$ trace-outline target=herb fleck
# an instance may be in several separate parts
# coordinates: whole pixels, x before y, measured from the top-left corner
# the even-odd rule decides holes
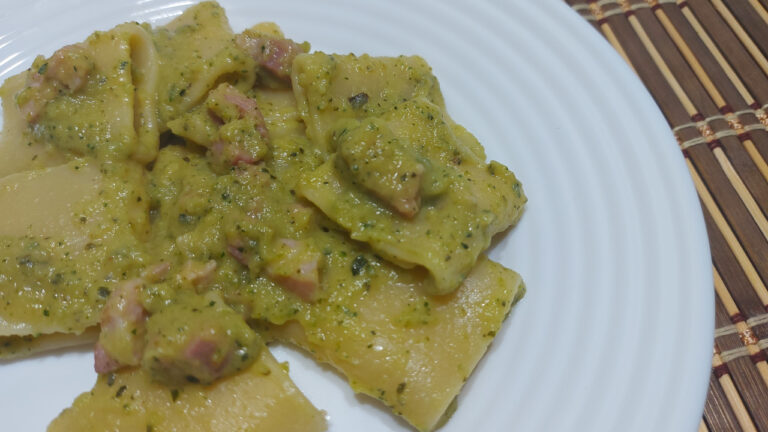
[[[362,92],[348,98],[349,103],[354,109],[358,109],[364,106],[368,102],[369,98],[367,94]]]
[[[368,263],[368,261],[363,255],[358,255],[353,261],[351,267],[352,276],[356,276],[360,274]]]
[[[189,215],[185,213],[180,213],[178,217],[179,222],[183,224],[190,224],[194,223],[196,218],[193,216]]]
[[[116,397],[120,398],[127,389],[127,386],[125,385],[121,385],[115,394],[115,398]]]

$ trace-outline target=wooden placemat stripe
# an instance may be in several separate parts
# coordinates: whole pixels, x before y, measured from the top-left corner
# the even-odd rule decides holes
[[[755,9],[759,11],[763,7],[752,3],[753,9],[750,11],[746,9],[750,6],[745,5],[741,2],[730,2],[730,6],[726,6],[722,0],[712,0],[713,5],[736,35],[747,50],[758,63],[764,73],[768,74],[768,62],[756,42],[756,40],[751,37],[742,24],[742,19],[752,23],[750,30],[757,33],[761,33],[763,38],[768,37],[768,33],[765,32],[766,29],[760,24],[765,24],[753,21]],[[738,19],[734,14],[734,12],[740,15]]]
[[[726,74],[748,106],[754,106],[756,101],[739,76],[727,61],[721,50],[717,46],[701,23],[696,17],[688,6],[686,2],[678,0],[676,3],[680,7],[681,11],[695,32]]]
[[[724,76],[719,78],[719,82],[732,84],[734,88],[724,87],[731,93],[730,97],[733,101],[740,99],[746,106],[754,106],[756,102],[732,68],[724,60],[721,54],[687,6],[682,6],[680,10],[699,40],[689,34],[688,39],[694,43],[699,42],[704,45],[698,50],[706,49],[712,56],[714,63],[705,68],[676,27],[661,7],[653,7],[654,12],[672,38],[684,57],[706,89],[724,117],[730,128],[740,140],[763,176],[764,180],[768,180],[768,165],[763,157],[757,150],[751,136],[743,125],[740,116],[746,112],[742,109],[736,114],[720,92],[706,70],[717,71],[719,66]],[[761,213],[756,217],[765,236],[768,229],[768,222]],[[757,206],[756,203],[749,202],[751,196],[744,199],[747,204]],[[686,27],[676,23],[682,30]],[[758,210],[750,208],[751,213]],[[709,122],[703,119],[708,127]],[[720,160],[720,155],[716,153]]]
[[[741,429],[735,413],[723,389],[718,380],[713,374],[710,378],[708,400],[704,412],[703,421],[711,431],[737,431]]]
[[[736,327],[738,335],[744,347],[740,348],[735,348],[727,352],[721,352],[721,357],[726,363],[732,359],[745,356],[749,356],[756,366],[761,377],[764,383],[768,386],[768,362],[766,362],[766,356],[764,350],[768,345],[768,338],[759,340],[752,328],[746,321],[742,313],[730,293],[716,268],[713,268],[714,283],[717,296],[728,314],[732,322]]]
[[[712,222],[707,224],[710,238],[710,246],[716,259],[720,254],[720,259],[715,261],[715,266],[719,263],[725,264],[726,269],[734,269],[734,265],[728,265],[729,257],[728,252],[718,240],[722,238],[728,249],[748,280],[748,284],[757,295],[763,310],[768,309],[768,290],[749,257],[729,225],[698,173],[688,158],[686,158],[694,183],[705,210],[705,220]],[[741,282],[738,286],[744,286]]]
[[[768,295],[768,112],[768,0],[565,0],[573,9],[597,28],[637,74],[649,90],[667,119],[682,151],[701,201],[711,245],[716,298],[716,324],[712,378],[706,406],[699,430],[716,431],[751,430],[768,431]]]
[[[651,9],[702,85],[708,95],[740,138],[744,144],[754,146],[750,138],[746,136],[740,122],[736,119],[730,104],[728,104],[713,82],[698,59],[665,12],[657,2]],[[682,101],[693,120],[697,120],[697,125],[706,142],[712,149],[715,156],[729,180],[755,220],[764,236],[768,237],[768,222],[755,200],[723,151],[721,143],[712,128],[691,104],[689,98]],[[666,67],[660,68],[672,86],[676,87],[677,82]],[[757,153],[758,162],[765,166],[765,160]],[[634,23],[640,22],[632,15],[629,19]],[[676,89],[676,94],[680,93]]]
[[[738,66],[738,74],[757,100],[765,101],[768,96],[768,89],[763,86],[765,79],[765,69],[758,65],[759,60],[765,66],[764,56],[757,50],[758,60],[754,59],[742,45],[740,40],[713,6],[709,2],[696,1],[686,5],[682,10],[690,9],[716,41],[718,46],[730,64]]]
[[[719,384],[738,423],[743,431],[757,431],[755,425],[731,377],[730,371],[727,363],[723,362],[721,356],[715,351],[712,362],[714,375],[717,379]]]

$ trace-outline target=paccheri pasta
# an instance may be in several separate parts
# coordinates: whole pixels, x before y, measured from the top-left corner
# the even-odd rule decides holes
[[[508,167],[487,160],[482,145],[448,116],[437,80],[420,57],[385,58],[310,52],[309,44],[287,39],[276,25],[265,22],[234,35],[223,10],[214,2],[196,4],[164,27],[129,22],[37,59],[27,71],[8,79],[0,89],[4,116],[0,169],[0,357],[13,358],[74,343],[93,342],[98,383],[51,423],[49,430],[206,430],[319,431],[327,428],[323,415],[299,391],[269,353],[266,344],[278,341],[297,345],[344,373],[353,389],[376,398],[419,430],[430,431],[437,426],[525,288],[519,275],[482,255],[494,235],[517,223],[527,198]]]

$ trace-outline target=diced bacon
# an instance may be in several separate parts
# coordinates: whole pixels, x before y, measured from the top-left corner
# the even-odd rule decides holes
[[[269,39],[264,42],[265,47],[263,60],[259,63],[272,72],[276,76],[282,78],[288,78],[291,72],[291,68],[293,61],[297,55],[303,52],[300,46],[290,39]]]
[[[320,281],[319,275],[321,254],[309,246],[306,242],[289,239],[279,239],[278,244],[278,252],[275,258],[266,265],[266,274],[268,278],[307,302],[313,302],[319,293]]]
[[[92,68],[92,64],[86,57],[84,51],[84,47],[80,45],[68,45],[56,51],[48,60],[46,72],[47,77],[60,83],[69,90],[73,92],[79,90],[86,83],[88,75]]]
[[[236,166],[242,163],[250,165],[250,164],[254,164],[259,161],[252,156],[245,150],[241,149],[237,149],[234,153],[233,157],[231,159],[231,165]]]
[[[237,261],[241,264],[247,267],[249,259],[247,255],[244,251],[242,242],[238,240],[239,241],[234,241],[229,243],[227,247],[227,252]]]
[[[213,156],[217,159],[223,159],[224,155],[227,145],[228,144],[224,142],[219,140],[220,141],[215,141],[211,146],[210,148]]]
[[[366,188],[388,204],[403,217],[410,219],[414,217],[419,211],[421,207],[421,186],[424,170],[424,166],[420,163],[412,166],[411,171],[402,174],[394,170],[392,172],[382,171],[379,176],[373,176],[368,178],[358,177],[358,181]],[[394,176],[400,180],[395,182],[387,181],[376,181],[380,179],[390,178]]]
[[[246,97],[235,88],[228,84],[222,84],[210,93],[207,102],[209,115],[219,121],[218,136],[203,145],[209,148],[209,156],[215,168],[219,171],[229,172],[231,167],[245,168],[256,164],[265,159],[269,152],[268,139],[268,132],[263,118],[254,100]]]
[[[265,121],[256,101],[248,97],[227,82],[220,85],[210,93],[207,102],[209,115],[221,123],[219,129],[219,138],[208,145],[213,159],[226,168],[230,166],[253,165],[263,159],[267,152],[269,136]]]
[[[278,242],[280,246],[285,246],[291,249],[292,250],[297,250],[302,247],[305,243],[303,241],[292,239],[286,238],[282,238],[278,240]]]
[[[247,117],[253,115],[258,109],[256,101],[242,94],[230,85],[226,85],[226,90],[223,94],[225,100],[235,105],[239,110],[242,117]]]
[[[269,133],[264,119],[262,114],[260,110],[256,112],[257,117],[256,118],[255,127],[263,139],[268,140],[269,138]]]
[[[376,196],[405,218],[412,218],[420,211],[422,185],[427,167],[410,145],[396,138],[388,122],[378,118],[373,118],[360,123],[352,124],[341,133],[334,132],[333,135],[339,154],[349,169],[349,175],[354,182],[371,194]]]
[[[120,283],[107,299],[105,306],[102,310],[100,323],[102,331],[115,329],[124,327],[128,324],[139,323],[143,321],[146,317],[146,312],[140,301],[139,294],[140,288],[145,281],[142,279],[134,279]]]
[[[268,275],[272,280],[291,292],[295,294],[305,302],[310,302],[314,301],[317,291],[318,286],[317,279],[308,271],[314,271],[318,268],[310,265],[305,267],[303,266],[296,270],[295,274],[275,274],[269,271],[269,267],[267,267]]]
[[[117,360],[113,358],[106,352],[104,348],[101,344],[97,342],[94,348],[94,370],[100,374],[112,372],[120,368],[121,364]]]
[[[30,72],[27,77],[27,87],[17,96],[17,102],[22,116],[30,123],[36,122],[47,104],[51,100],[56,96],[57,92],[56,86],[49,81],[45,80],[44,76],[36,72]]]
[[[189,260],[185,263],[179,274],[182,283],[188,283],[195,287],[199,287],[209,285],[213,280],[217,266],[217,263],[214,259],[204,263],[202,262]]]
[[[225,124],[224,120],[214,111],[209,109],[207,112],[209,116],[217,126],[221,126]]]
[[[57,51],[40,65],[39,59],[35,61],[36,69],[29,72],[27,76],[26,88],[17,95],[17,102],[21,113],[29,123],[35,123],[38,119],[48,102],[52,100],[61,92],[76,92],[84,86],[93,67],[93,62],[86,56],[84,45],[70,45],[62,48]]]
[[[254,126],[263,139],[269,139],[268,131],[263,115],[259,109],[256,101],[246,96],[234,87],[228,84],[223,84],[216,90],[221,92],[224,100],[236,106],[240,114],[240,118],[245,118],[250,119],[254,122]]]
[[[140,279],[133,279],[119,284],[107,299],[101,314],[99,340],[95,347],[94,354],[94,368],[99,373],[103,373],[118,369],[119,367],[139,364],[144,348],[145,321],[147,317],[147,313],[140,301],[139,292],[144,280]]]
[[[149,267],[142,273],[143,278],[150,282],[156,282],[161,281],[165,278],[169,271],[171,266],[169,262],[163,262],[156,264]]]
[[[222,298],[213,292],[209,292],[204,295],[197,295],[183,289],[170,304],[150,317],[148,321],[146,338],[147,344],[141,366],[147,368],[155,379],[172,385],[188,383],[210,384],[219,378],[236,372],[254,361],[261,345],[261,340],[248,325],[241,314],[227,306]]]
[[[27,80],[27,85],[32,88],[37,88],[41,86],[44,82],[45,81],[44,76],[37,72],[32,72]]]
[[[412,218],[420,211],[421,199],[419,191],[417,190],[408,196],[394,197],[391,198],[390,203],[398,213],[407,218]]]
[[[241,148],[237,145],[218,140],[212,144],[210,148],[213,159],[222,163],[233,166],[237,166],[241,164],[248,165],[256,164],[259,160],[252,155],[246,150]]]
[[[241,34],[236,37],[236,43],[254,59],[258,64],[266,69],[277,78],[289,81],[294,58],[305,51],[304,47],[290,39],[282,39],[258,37],[252,37],[246,34]]]
[[[30,123],[35,123],[38,119],[40,115],[50,99],[41,97],[32,97],[18,107],[23,117]]]
[[[217,140],[210,145],[210,154],[212,161],[214,161],[218,164],[225,165],[229,165],[228,157],[227,159],[228,148],[232,145],[221,140]]]
[[[214,341],[201,336],[199,336],[186,347],[185,355],[188,359],[197,364],[206,368],[205,375],[217,376],[228,362],[230,357],[233,353],[235,347],[229,347],[229,350],[217,361],[215,357],[218,351],[225,347],[223,343]]]

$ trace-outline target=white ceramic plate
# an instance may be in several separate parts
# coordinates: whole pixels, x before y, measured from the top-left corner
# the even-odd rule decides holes
[[[681,155],[663,118],[645,89],[602,38],[560,0],[486,2],[406,1],[221,0],[236,31],[261,20],[276,20],[291,38],[311,41],[315,49],[383,55],[420,54],[434,67],[453,117],[479,137],[491,157],[508,164],[521,178],[530,201],[522,222],[490,254],[524,276],[529,292],[508,319],[491,349],[461,393],[458,411],[441,431],[694,431],[699,421],[707,389],[713,325],[713,300],[709,250],[699,205]],[[90,32],[131,20],[164,23],[191,3],[186,1],[150,0],[77,1],[73,0],[0,0],[0,80],[27,67],[37,53],[49,55],[58,47],[84,39]],[[80,392],[88,390],[95,379],[89,351],[61,353],[0,365],[0,430],[39,431]],[[317,406],[328,411],[332,431],[407,431],[409,427],[366,398],[355,396],[337,375],[290,350],[278,348],[276,355],[291,362],[291,376]]]

